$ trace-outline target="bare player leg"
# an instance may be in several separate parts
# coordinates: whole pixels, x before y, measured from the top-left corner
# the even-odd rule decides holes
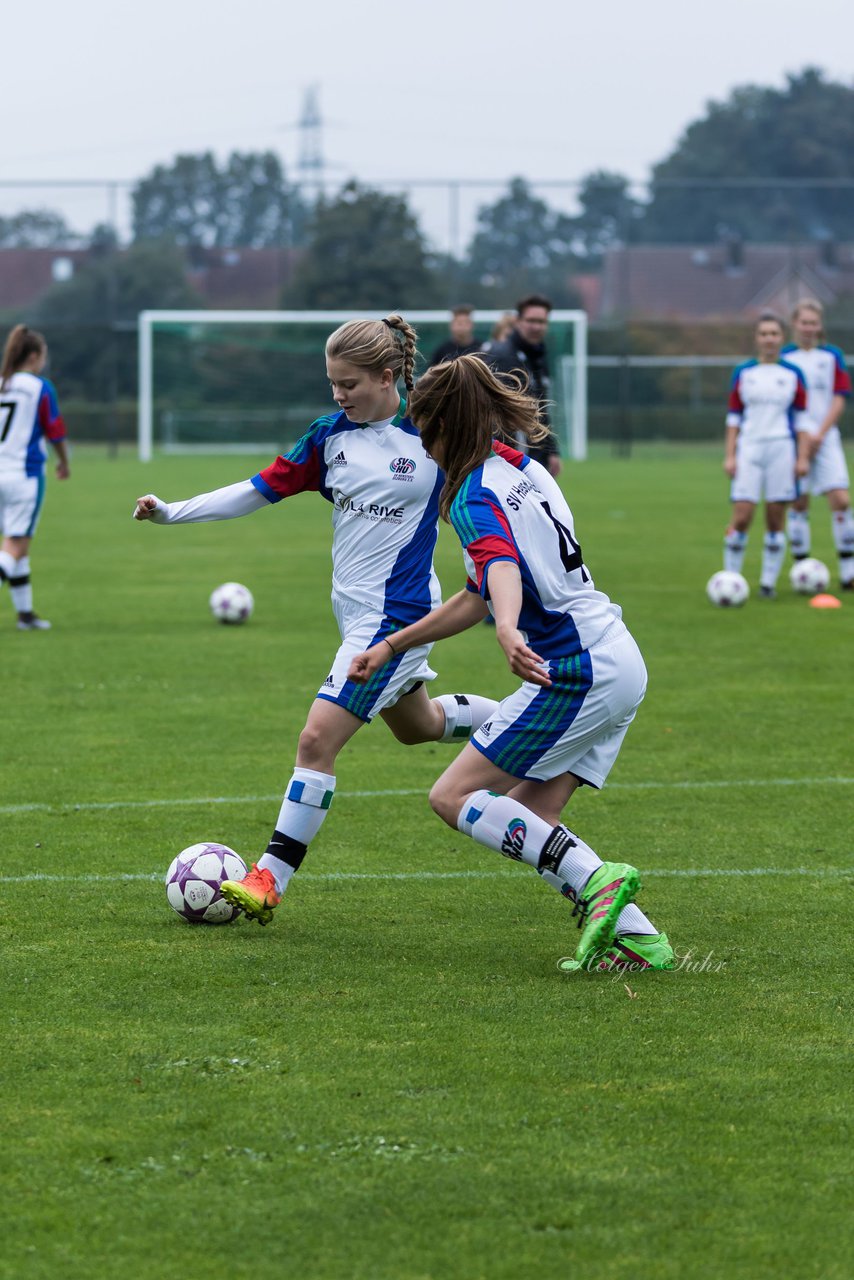
[[[313,702],[304,727],[299,737],[296,761],[297,766],[330,774],[334,773],[337,755],[340,751],[365,722],[345,709],[330,701],[318,698]]]
[[[399,742],[405,745],[413,745],[425,742],[440,740],[445,730],[445,717],[441,707],[431,700],[423,684],[414,691],[401,697],[395,705],[380,712],[381,716]]]
[[[468,744],[436,782],[430,792],[429,801],[434,810],[449,826],[456,828],[459,814],[465,800],[475,791],[488,790],[510,797],[548,822],[554,813],[558,816],[549,825],[556,825],[563,807],[578,784],[573,775],[563,774],[546,782],[520,779],[498,768],[474,747]]]
[[[768,502],[765,509],[766,527],[767,531],[773,533],[779,533],[783,532],[785,520],[786,504],[777,502]]]
[[[28,554],[29,548],[32,540],[30,537],[22,536],[20,537],[4,537],[2,545],[2,550],[11,554],[15,560],[19,560]]]
[[[565,774],[560,778],[564,785],[559,788],[533,780],[525,780],[516,784],[508,794],[530,809],[545,821],[554,826],[561,822],[561,812],[581,783],[573,774]]]
[[[732,510],[732,527],[740,533],[746,533],[749,529],[753,519],[755,511],[755,504],[747,501],[738,501],[733,503]]]

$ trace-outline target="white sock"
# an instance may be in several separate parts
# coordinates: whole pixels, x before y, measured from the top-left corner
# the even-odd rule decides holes
[[[9,577],[10,592],[13,605],[19,614],[32,612],[33,599],[30,575],[30,562],[28,556],[23,556],[15,564],[15,570]]]
[[[439,740],[443,742],[467,741],[493,713],[498,705],[497,701],[474,694],[452,694],[439,696],[431,701],[441,707],[445,717],[445,730]]]
[[[479,790],[468,796],[458,816],[457,827],[464,834],[470,836],[479,843],[517,861],[524,861],[537,869],[540,855],[554,828],[523,805],[512,799],[486,790]]]
[[[618,918],[617,925],[615,932],[617,935],[636,934],[657,935],[659,931],[638,907],[635,903],[630,903],[623,910]]]
[[[334,795],[336,777],[316,771],[295,767],[284,796],[275,830],[266,850],[256,865],[261,869],[267,869],[273,874],[278,894],[282,894],[304,858],[308,845],[317,833],[326,817]]]
[[[763,550],[760,580],[760,586],[773,588],[776,584],[784,560],[786,548],[786,535],[781,531],[779,532],[766,532],[763,543]]]
[[[8,551],[0,550],[0,585],[10,577],[15,576],[17,562],[13,556]]]
[[[843,511],[833,512],[832,524],[834,541],[839,559],[840,581],[846,584],[854,580],[854,516],[850,507]]]
[[[807,512],[789,509],[787,516],[787,527],[788,537],[791,553],[796,560],[810,556],[811,536],[809,516]]]
[[[747,533],[738,531],[733,528],[728,528],[725,534],[724,541],[724,552],[723,561],[724,569],[731,572],[741,573],[748,537]]]
[[[537,815],[511,798],[482,790],[469,796],[461,809],[457,824],[459,830],[484,845],[514,860],[523,861],[538,871],[542,878],[565,897],[573,901],[582,891],[590,877],[602,864],[602,860],[583,840],[563,825],[552,827]],[[619,914],[616,933],[657,933],[655,926],[631,903]]]

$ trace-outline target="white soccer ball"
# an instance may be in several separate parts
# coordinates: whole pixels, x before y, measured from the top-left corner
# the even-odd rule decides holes
[[[182,918],[192,923],[220,924],[228,922],[240,914],[240,910],[221,897],[220,886],[224,880],[240,881],[247,875],[248,869],[242,858],[229,847],[217,843],[205,842],[193,845],[183,850],[172,862],[165,876],[166,893],[169,904]]]
[[[718,607],[735,607],[743,605],[748,599],[750,592],[749,586],[746,580],[741,574],[732,571],[722,570],[714,574],[709,580],[706,586],[706,593],[710,601]]]
[[[807,558],[794,561],[789,576],[790,583],[794,591],[800,594],[812,596],[827,590],[830,582],[830,572],[827,565],[815,558]]]
[[[247,621],[253,612],[254,602],[252,594],[247,587],[239,583],[229,582],[217,587],[210,596],[209,604],[212,614],[218,621],[228,624],[238,624]]]

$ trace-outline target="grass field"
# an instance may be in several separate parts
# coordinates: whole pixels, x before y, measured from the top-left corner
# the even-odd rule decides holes
[[[329,604],[329,507],[310,495],[233,524],[165,529],[130,521],[137,492],[177,499],[255,472],[260,459],[163,459],[148,466],[79,449],[70,482],[51,485],[32,560],[37,609],[55,623],[50,634],[16,633],[7,592],[0,595],[4,671],[0,902],[3,955],[2,1149],[3,1280],[273,1280],[606,1280],[647,1274],[659,1280],[843,1280],[851,1275],[851,941],[854,601],[821,613],[783,588],[779,599],[716,612],[704,599],[704,582],[718,566],[728,503],[717,449],[656,446],[621,460],[604,453],[564,473],[582,545],[597,584],[620,603],[650,668],[650,690],[605,792],[574,799],[566,818],[602,855],[636,862],[645,877],[641,903],[684,959],[678,971],[623,979],[556,970],[577,939],[566,904],[531,873],[465,841],[432,816],[425,795],[451,748],[401,748],[381,723],[360,734],[341,759],[335,807],[271,926],[188,927],[167,907],[161,875],[180,848],[210,838],[256,858],[270,834],[306,711],[338,642]],[[480,627],[436,649],[437,691],[475,690],[500,696],[514,687],[492,633]],[[255,618],[244,628],[219,628],[206,612],[209,590],[230,578],[245,582],[256,596]],[[462,582],[459,548],[443,528],[437,566],[447,595]],[[814,552],[834,566],[825,504],[814,510]],[[755,590],[761,537],[754,533],[746,566]]]

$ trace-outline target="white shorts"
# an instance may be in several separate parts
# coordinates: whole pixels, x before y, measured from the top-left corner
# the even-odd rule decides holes
[[[821,446],[812,461],[808,477],[800,483],[802,492],[820,496],[834,489],[848,490],[850,486],[848,470],[839,429],[834,426],[827,433]]]
[[[33,536],[36,530],[44,497],[45,481],[43,476],[31,477],[0,475],[0,532],[3,536],[12,538]]]
[[[730,496],[732,502],[747,502],[758,504],[764,496],[766,502],[791,502],[799,495],[795,471],[797,452],[796,442],[790,438],[776,440],[750,441],[739,439],[737,443],[736,473],[732,482]]]
[[[333,597],[333,607],[342,640],[329,673],[315,697],[333,702],[368,723],[380,712],[395,705],[399,699],[422,683],[436,679],[436,674],[429,666],[426,660],[432,645],[418,646],[395,658],[380,669],[368,683],[360,684],[347,680],[347,674],[353,657],[369,648],[384,636],[391,636],[403,627],[384,615],[361,604]]]
[[[622,623],[612,624],[600,642],[575,657],[548,662],[552,685],[547,688],[526,681],[516,692],[503,699],[490,719],[470,740],[493,764],[515,777],[546,781],[568,771],[582,782],[597,788],[602,786],[615,761],[628,728],[646,691],[647,672],[637,644]]]

